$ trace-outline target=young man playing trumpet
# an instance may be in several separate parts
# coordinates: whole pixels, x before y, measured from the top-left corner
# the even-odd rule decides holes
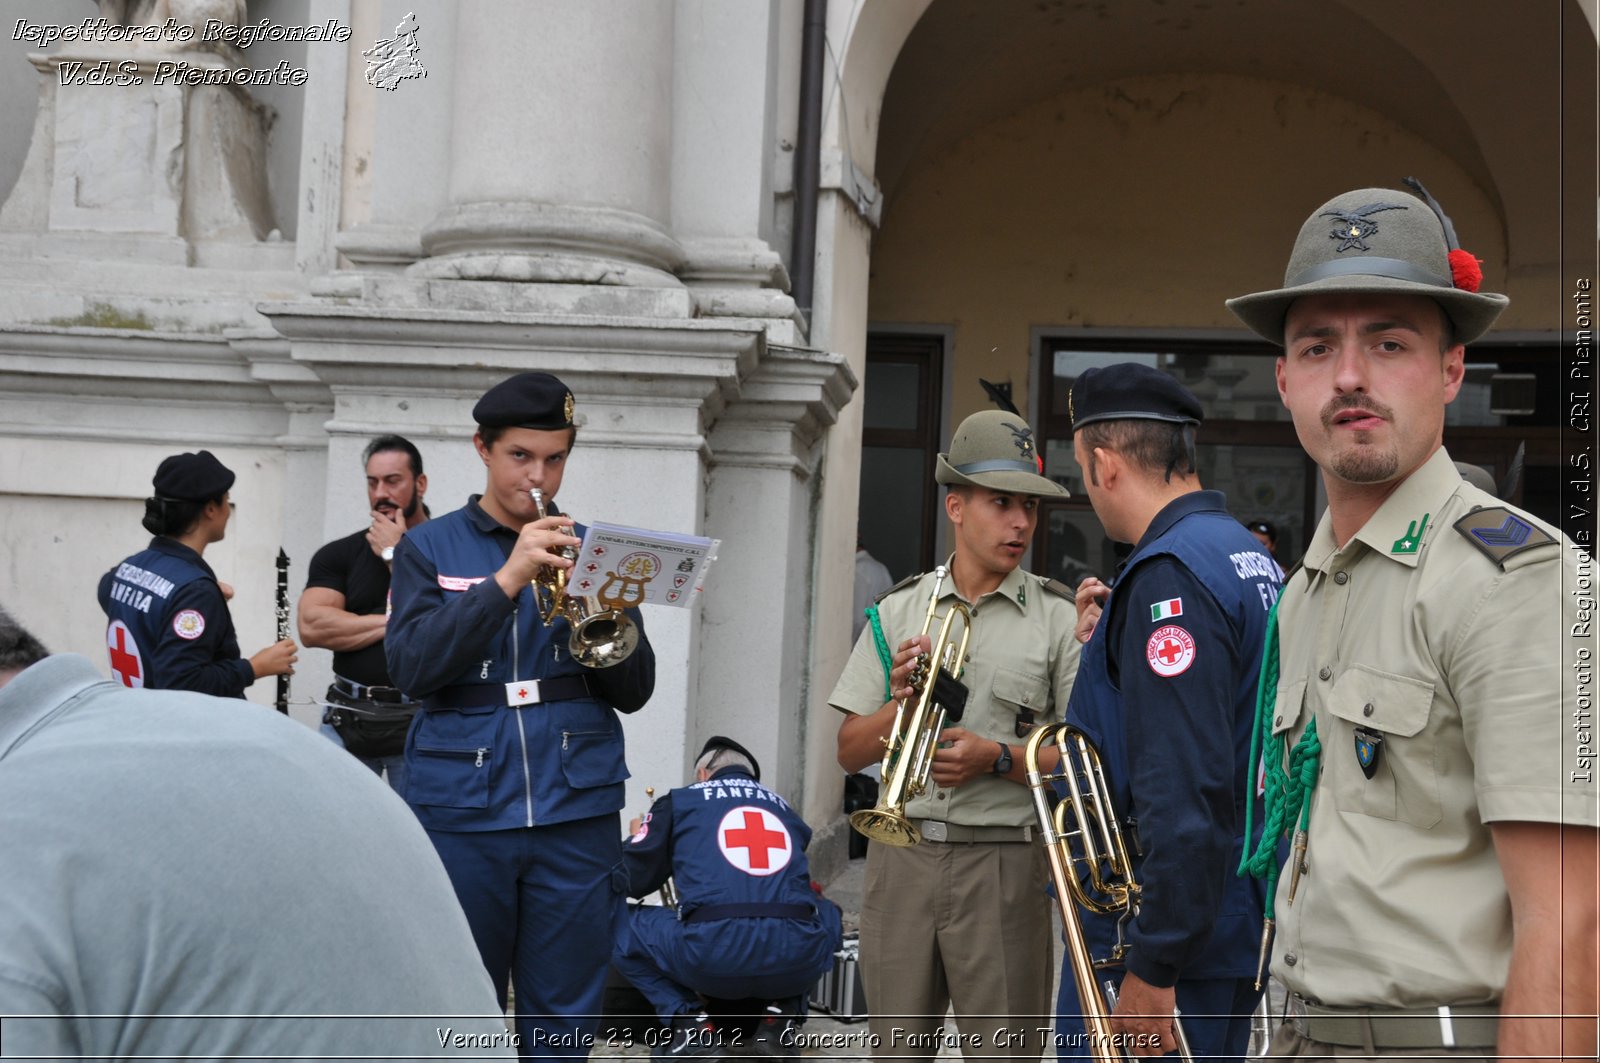
[[[1036,528],[1038,496],[1062,496],[1066,491],[1041,475],[1032,430],[1017,414],[986,410],[965,419],[938,465],[936,480],[949,488],[944,501],[956,546],[933,608],[942,615],[957,601],[972,610],[969,656],[960,680],[970,691],[959,724],[942,730],[926,790],[899,810],[923,839],[913,846],[870,845],[861,922],[861,962],[876,1055],[931,1059],[942,1045],[945,1010],[953,1004],[964,1047],[976,1054],[1039,1059],[1053,963],[1050,917],[1043,887],[1049,876],[1022,769],[1023,739],[1035,724],[1060,721],[1076,672],[1080,648],[1073,636],[1075,617],[1071,590],[1018,569]],[[838,734],[838,762],[848,772],[859,771],[880,758],[897,718],[897,702],[914,694],[906,679],[916,658],[932,649],[923,627],[938,578],[932,574],[907,579],[878,599],[879,618],[890,661],[882,660],[872,627],[863,631],[829,701],[846,715]]]
[[[637,647],[623,661],[602,669],[585,668],[571,656],[567,619],[544,624],[531,582],[542,568],[569,569],[573,563],[560,551],[580,545],[581,528],[552,507],[541,517],[532,489],[551,501],[560,489],[576,433],[573,396],[556,377],[530,371],[491,387],[474,407],[476,450],[486,469],[486,489],[460,509],[417,527],[400,540],[393,566],[392,607],[385,652],[395,684],[424,706],[407,739],[408,799],[443,859],[503,1005],[509,976],[516,986],[517,1029],[524,1057],[586,1055],[599,1021],[614,911],[608,876],[620,856],[620,817],[626,776],[619,712],[636,712],[652,693],[656,663],[636,608],[626,612],[640,633]]]

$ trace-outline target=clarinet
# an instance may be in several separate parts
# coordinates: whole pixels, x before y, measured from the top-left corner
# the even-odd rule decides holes
[[[285,551],[281,546],[276,562],[277,579],[276,586],[276,637],[279,642],[289,637],[288,567],[289,561]],[[275,706],[278,712],[288,715],[290,679],[288,675],[280,673],[276,678],[276,695]]]

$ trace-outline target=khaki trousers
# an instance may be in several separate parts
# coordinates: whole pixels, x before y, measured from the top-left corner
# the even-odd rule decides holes
[[[1054,964],[1047,863],[1041,843],[924,843],[906,848],[870,845],[861,918],[860,959],[874,1058],[931,1059],[941,1047],[958,1047],[961,1057],[1039,1060],[1053,1020],[1050,993]],[[945,1042],[944,1014],[953,1004],[960,1038],[959,1046]]]

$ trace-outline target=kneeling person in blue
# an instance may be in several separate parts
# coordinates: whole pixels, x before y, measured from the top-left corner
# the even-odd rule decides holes
[[[1170,1015],[1178,1009],[1194,1059],[1238,1060],[1247,1048],[1250,1015],[1261,996],[1255,985],[1262,891],[1258,882],[1237,878],[1248,803],[1259,801],[1250,768],[1251,731],[1267,618],[1280,590],[1279,569],[1254,536],[1227,512],[1223,494],[1201,489],[1193,442],[1203,411],[1197,398],[1168,375],[1148,366],[1128,363],[1086,370],[1072,386],[1074,452],[1091,502],[1110,539],[1135,545],[1111,592],[1091,578],[1078,589],[1080,611],[1109,593],[1085,648],[1065,718],[1097,744],[1104,762],[1114,812],[1123,823],[1143,900],[1120,927],[1114,917],[1079,911],[1093,958],[1108,959],[1122,943],[1119,995],[1109,1023],[1135,1055],[1159,1055],[1175,1045]],[[1089,1054],[1071,971],[1062,978],[1058,1009],[1058,1052],[1062,1058]]]
[[[549,373],[522,373],[491,388],[474,407],[476,451],[487,469],[486,488],[460,509],[412,528],[396,545],[391,586],[392,610],[384,645],[394,684],[422,705],[406,741],[407,798],[442,858],[502,1004],[513,980],[521,1049],[526,1057],[588,1055],[601,1014],[615,903],[607,881],[620,856],[620,812],[627,773],[619,713],[640,709],[654,690],[655,660],[636,608],[625,612],[639,634],[634,652],[606,667],[586,667],[573,657],[571,624],[564,615],[545,625],[530,582],[544,565],[568,570],[574,563],[560,551],[581,544],[582,528],[552,507],[541,517],[530,490],[555,498],[577,433],[572,393]]]
[[[791,1028],[803,1011],[807,991],[831,965],[841,932],[839,909],[812,889],[805,850],[812,833],[807,825],[782,797],[759,783],[759,765],[750,753],[733,740],[717,736],[707,742],[695,766],[695,783],[662,796],[635,828],[612,880],[615,891],[639,898],[655,893],[671,876],[679,899],[676,908],[640,905],[619,928],[613,964],[645,995],[674,1036],[654,1053],[661,1058],[688,1059],[722,1054],[700,998],[763,999],[770,1002],[754,1034],[754,1048],[766,1055],[796,1055]]]

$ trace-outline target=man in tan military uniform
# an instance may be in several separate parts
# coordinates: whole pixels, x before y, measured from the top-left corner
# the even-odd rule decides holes
[[[904,807],[923,840],[910,848],[871,844],[861,922],[861,962],[876,1056],[933,1057],[941,1046],[944,1011],[954,1005],[964,1053],[1039,1059],[1049,1021],[1053,950],[1046,886],[1048,871],[1024,778],[1023,738],[1036,724],[1059,721],[1068,699],[1081,648],[1073,636],[1076,617],[1070,589],[1018,569],[1037,522],[1037,496],[1066,494],[1040,472],[1032,431],[1017,414],[987,410],[965,419],[938,465],[937,480],[950,488],[944,501],[956,543],[936,606],[940,617],[959,599],[973,609],[968,661],[960,680],[970,692],[959,724],[943,730],[928,790]],[[885,668],[870,627],[863,631],[829,701],[847,715],[838,734],[840,766],[853,773],[880,759],[895,717],[895,700],[911,694],[906,678],[914,658],[931,647],[921,632],[937,579],[928,573],[891,589],[877,605],[892,664]]]
[[[1575,590],[1593,564],[1554,528],[1464,482],[1441,444],[1444,410],[1463,382],[1463,346],[1485,332],[1508,300],[1480,292],[1438,204],[1385,188],[1337,196],[1307,219],[1281,288],[1228,302],[1254,331],[1285,346],[1276,378],[1302,444],[1321,468],[1329,506],[1280,602],[1281,671],[1269,723],[1274,741],[1292,746],[1314,721],[1322,769],[1311,794],[1307,850],[1291,859],[1277,890],[1274,974],[1291,990],[1291,1020],[1276,1033],[1271,1052],[1301,1059],[1443,1055],[1595,1059],[1596,790],[1576,729],[1590,710],[1579,697],[1574,661],[1592,660],[1595,639],[1578,617]]]

